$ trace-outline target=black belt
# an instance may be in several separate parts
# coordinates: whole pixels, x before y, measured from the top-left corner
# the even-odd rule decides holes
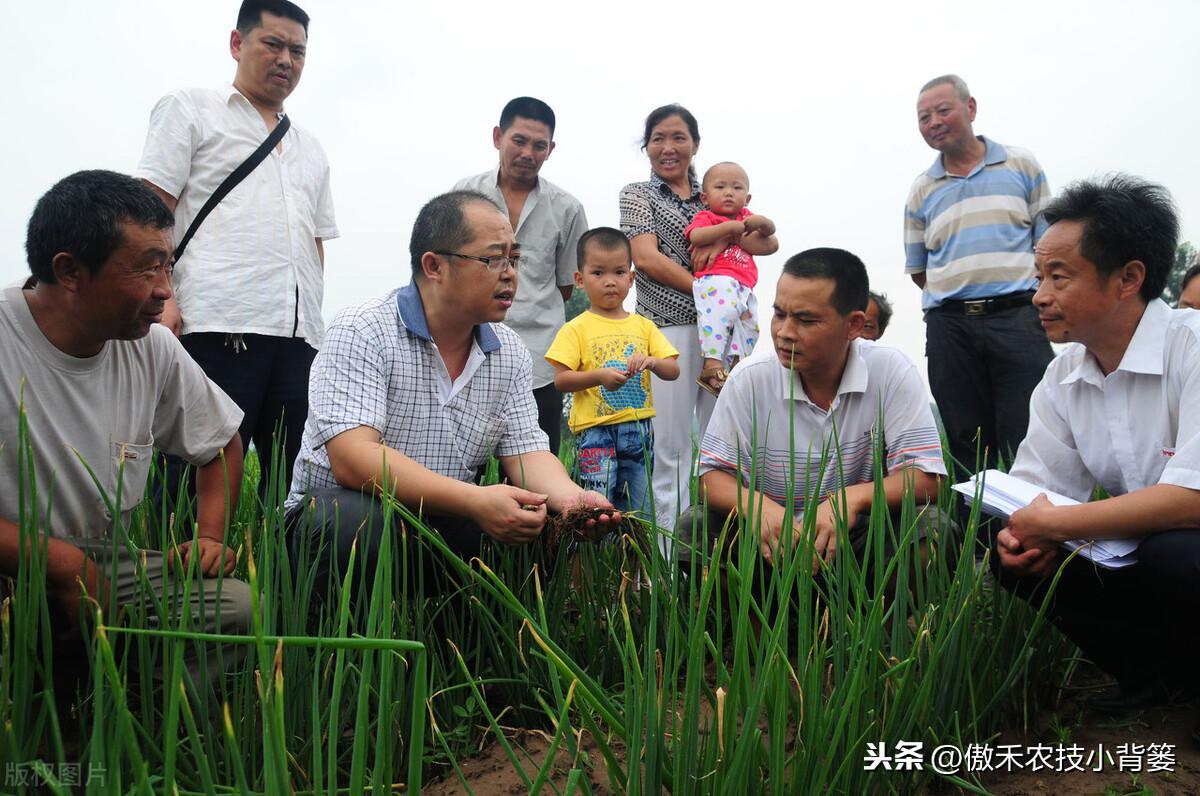
[[[1030,306],[1035,292],[1031,291],[1020,292],[990,298],[975,300],[946,300],[938,307],[933,309],[940,309],[968,316],[982,316],[1018,306]]]

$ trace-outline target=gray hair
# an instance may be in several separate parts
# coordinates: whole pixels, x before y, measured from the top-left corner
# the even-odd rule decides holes
[[[881,337],[888,325],[893,315],[893,308],[885,294],[872,291],[868,291],[869,300],[874,300],[878,308],[878,315],[879,334]]]
[[[967,102],[970,98],[970,93],[966,83],[962,78],[953,73],[939,76],[930,80],[921,88],[919,93],[923,93],[937,86],[947,84],[952,86],[956,94],[962,102]]]

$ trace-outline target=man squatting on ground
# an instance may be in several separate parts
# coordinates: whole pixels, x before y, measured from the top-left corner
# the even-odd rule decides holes
[[[929,81],[921,90],[917,105],[919,129],[927,144],[941,154],[914,182],[906,204],[904,222],[906,260],[905,271],[922,290],[922,305],[925,312],[929,384],[944,424],[952,458],[967,474],[996,465],[998,454],[1009,462],[1028,426],[1028,399],[1053,354],[1030,300],[1034,289],[1033,246],[1046,228],[1039,214],[1050,197],[1050,187],[1036,159],[1026,150],[1004,146],[972,132],[977,105],[961,78],[949,74]],[[976,469],[977,447],[987,455]]]
[[[293,123],[276,148],[211,211],[176,264],[174,284],[178,300],[167,301],[163,322],[180,336],[185,349],[244,412],[240,433],[244,449],[254,440],[261,468],[260,497],[277,476],[288,485],[307,413],[309,369],[325,330],[322,312],[324,252],[322,242],[338,236],[331,195],[329,165],[319,142],[309,133]],[[176,245],[218,185],[273,132],[283,116],[283,104],[298,84],[306,60],[308,14],[287,0],[245,0],[228,45],[237,65],[234,82],[217,89],[180,89],[161,99],[153,109],[138,173],[175,214]],[[282,443],[284,474],[272,473],[272,450]],[[174,462],[165,492],[173,497],[179,468]],[[275,440],[275,429],[281,422],[285,440]]]
[[[82,171],[61,180],[39,200],[30,219],[26,246],[33,287],[8,287],[0,296],[0,428],[0,576],[16,577],[22,555],[18,523],[22,509],[33,519],[31,530],[48,537],[46,587],[57,635],[73,636],[83,609],[80,584],[106,609],[105,622],[117,621],[116,611],[144,598],[141,579],[146,578],[156,598],[179,591],[165,578],[160,551],[129,550],[113,531],[127,528],[133,511],[143,498],[154,446],[197,466],[197,541],[185,540],[167,556],[206,578],[193,584],[189,607],[198,629],[238,634],[250,628],[251,600],[247,584],[228,578],[212,581],[233,571],[235,554],[223,545],[227,517],[232,515],[242,479],[242,451],[238,428],[243,412],[201,371],[159,319],[170,296],[172,214],[147,186],[131,177],[104,171]],[[19,419],[22,406],[27,416],[34,468],[23,477],[36,479],[38,505],[19,505],[20,462]],[[120,516],[113,518],[107,501],[119,502]],[[116,581],[107,583],[115,557]],[[90,467],[104,490],[98,492]],[[14,605],[16,612],[37,607]]]
[[[505,318],[505,324],[517,332],[533,359],[533,393],[538,413],[538,425],[549,437],[549,450],[557,455],[562,425],[562,395],[555,386],[555,372],[544,356],[565,320],[565,304],[573,291],[577,243],[588,227],[583,207],[578,200],[538,174],[554,149],[555,113],[546,103],[531,97],[517,97],[506,104],[491,137],[499,155],[498,167],[459,181],[453,189],[477,191],[488,197],[507,215],[521,249],[521,288]]]
[[[1015,514],[997,536],[993,561],[1003,586],[1038,604],[1065,556],[1061,541],[1076,539],[1139,539],[1136,564],[1119,570],[1102,569],[1079,555],[1066,564],[1049,608],[1049,616],[1100,667],[1117,678],[1118,686],[1092,700],[1095,708],[1114,712],[1149,705],[1177,690],[1195,692],[1200,630],[1200,433],[1200,313],[1171,309],[1160,299],[1175,253],[1179,222],[1166,189],[1121,175],[1104,181],[1075,183],[1046,207],[1048,230],[1037,245],[1036,266],[1040,283],[1033,301],[1051,341],[1070,344],[1051,364],[1032,396],[1030,426],[1012,467],[1012,475],[1082,502],[1076,506],[1052,506],[1043,496]],[[1111,497],[1088,502],[1098,485]]]
[[[790,485],[796,490],[796,503],[803,506],[805,485],[811,483],[820,500],[815,521],[813,573],[836,553],[835,518],[845,513],[852,548],[858,553],[865,544],[874,491],[875,435],[883,433],[883,489],[889,511],[900,510],[905,484],[911,485],[922,513],[917,537],[924,547],[944,521],[933,502],[945,471],[938,434],[923,384],[914,364],[897,350],[859,340],[868,298],[867,271],[858,257],[841,249],[817,248],[789,257],[778,282],[770,325],[775,357],[749,359],[734,369],[719,397],[700,450],[701,485],[709,508],[708,534],[715,538],[731,511],[748,518],[762,514],[761,553],[769,562],[776,557],[782,534],[792,528],[791,545],[798,545],[803,518],[787,516],[784,506]],[[699,514],[693,511],[680,520],[681,537],[688,538]],[[795,485],[787,483],[795,455]]]
[[[319,545],[318,584],[333,570],[344,573],[354,539],[369,582],[374,573],[383,522],[383,506],[377,493],[387,491],[412,511],[423,511],[454,552],[466,557],[477,553],[482,532],[511,545],[529,542],[541,534],[549,512],[563,512],[580,505],[606,510],[595,521],[615,528],[621,517],[606,499],[573,483],[536,424],[537,415],[531,389],[532,364],[529,351],[514,332],[501,324],[517,293],[521,254],[507,216],[488,198],[475,192],[459,191],[438,196],[424,206],[415,221],[410,246],[412,282],[377,299],[341,312],[329,326],[326,346],[315,359],[311,383],[310,409],[287,508],[295,561],[304,544]],[[477,486],[475,476],[493,453],[511,485]]]

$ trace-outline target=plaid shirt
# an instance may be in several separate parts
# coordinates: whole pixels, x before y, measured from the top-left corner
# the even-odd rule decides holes
[[[442,366],[428,327],[420,297],[414,283],[339,314],[327,329],[325,343],[314,362],[310,379],[310,408],[286,508],[289,512],[302,503],[306,492],[336,485],[324,444],[340,433],[363,425],[379,430],[383,444],[408,456],[435,473],[470,482],[490,455],[511,456],[549,448],[547,435],[537,427],[537,412],[531,385],[532,364],[529,353],[515,332],[498,323],[476,326],[474,343],[485,359],[466,384],[443,403],[434,369]]]

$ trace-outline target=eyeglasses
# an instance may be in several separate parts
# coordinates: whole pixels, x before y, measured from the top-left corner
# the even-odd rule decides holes
[[[499,256],[485,257],[446,251],[435,251],[434,253],[440,255],[458,257],[464,259],[473,260],[482,263],[489,271],[496,272],[502,272],[506,267],[510,267],[515,271],[518,269],[522,259],[520,255],[508,256]]]

